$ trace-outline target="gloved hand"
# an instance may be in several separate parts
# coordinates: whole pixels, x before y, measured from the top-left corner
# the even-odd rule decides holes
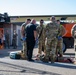
[[[22,40],[25,41],[26,41],[26,37],[23,37]]]
[[[58,40],[61,40],[62,38],[62,36],[58,36]]]

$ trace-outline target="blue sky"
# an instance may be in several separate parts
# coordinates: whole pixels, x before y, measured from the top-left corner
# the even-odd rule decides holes
[[[6,12],[11,16],[18,16],[21,15],[19,16],[33,15],[63,15],[67,14],[65,15],[70,14],[76,14],[76,0],[0,0],[0,13],[2,13]]]

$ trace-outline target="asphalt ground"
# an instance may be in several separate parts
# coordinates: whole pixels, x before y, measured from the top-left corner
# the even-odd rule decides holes
[[[11,49],[13,48],[9,49],[4,49],[0,50],[0,75],[75,75],[76,73],[76,65],[75,65],[72,63],[66,63],[60,62],[56,62],[53,64],[52,65],[49,61],[49,63],[45,63],[41,61],[30,62],[26,60],[18,59],[20,60],[16,59],[18,60],[14,59],[10,59],[9,57],[9,53],[15,51],[19,51],[23,48],[22,47],[18,47],[18,49]],[[64,57],[69,57],[74,58],[75,56],[75,52],[73,48],[71,49],[67,49],[66,53],[65,53]],[[33,57],[37,55],[38,49],[39,48],[35,48],[33,53]]]

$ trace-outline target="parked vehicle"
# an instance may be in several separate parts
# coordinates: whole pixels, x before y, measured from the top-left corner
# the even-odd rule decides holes
[[[74,39],[71,34],[71,30],[74,24],[75,26],[75,23],[63,23],[62,25],[64,26],[66,30],[66,34],[63,38],[63,52],[65,52],[67,48],[73,48],[74,46]]]

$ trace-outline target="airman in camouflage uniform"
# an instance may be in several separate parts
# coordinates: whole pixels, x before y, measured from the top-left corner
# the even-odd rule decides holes
[[[45,40],[46,38],[45,33],[46,33],[45,29],[46,25],[44,25],[44,23],[43,19],[40,20],[40,24],[41,25],[37,26],[37,32],[39,36],[38,38],[39,42],[39,47],[38,54],[39,58],[42,54],[42,51],[45,52],[45,48],[46,50],[45,45]]]
[[[76,23],[72,28],[71,33],[74,38],[74,47],[76,50]]]
[[[28,18],[27,21],[21,25],[21,36],[23,43],[22,56],[23,59],[27,59],[27,48],[26,41],[22,39],[25,38],[25,26],[31,22],[30,18],[29,20]]]
[[[59,26],[56,21],[54,15],[51,19],[52,22],[47,24],[46,29],[46,37],[47,37],[46,50],[45,61],[48,62],[50,58],[52,64],[53,63],[55,62],[55,58],[56,54],[55,55],[56,51],[57,43],[58,39],[57,41],[57,36],[59,28]]]
[[[16,32],[16,30],[14,30],[13,37],[13,48],[16,49],[17,47],[17,36],[18,36]]]
[[[57,20],[57,24],[58,23],[60,27],[58,33],[58,42],[57,47],[56,54],[58,57],[58,53],[59,51],[59,56],[62,57],[63,55],[63,49],[62,51],[63,45],[63,38],[61,38],[65,35],[66,31],[63,25],[61,25],[59,20]]]

